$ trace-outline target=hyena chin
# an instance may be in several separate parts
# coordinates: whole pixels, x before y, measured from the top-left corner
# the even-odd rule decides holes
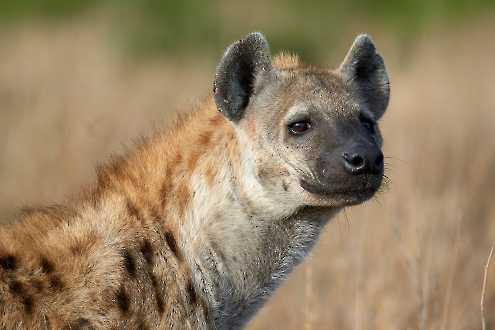
[[[123,156],[98,169],[96,183],[63,205],[24,211],[13,225],[0,227],[0,329],[234,329],[243,327],[287,275],[312,247],[325,224],[343,207],[360,203],[372,197],[381,185],[384,170],[378,121],[385,111],[389,100],[389,82],[383,61],[368,36],[358,36],[338,70],[330,70],[306,66],[295,56],[280,55],[272,61],[267,42],[261,33],[252,33],[228,47],[217,68],[213,94],[195,111],[176,122],[172,128],[149,138]]]

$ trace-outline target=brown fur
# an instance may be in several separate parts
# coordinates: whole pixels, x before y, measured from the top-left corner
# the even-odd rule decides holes
[[[211,100],[207,100],[199,110],[177,121],[167,133],[157,134],[138,146],[124,157],[117,158],[99,169],[97,184],[77,199],[65,205],[25,211],[15,225],[0,228],[0,316],[0,328],[48,329],[155,328],[181,327],[191,313],[199,315],[196,319],[206,323],[206,306],[198,296],[190,277],[191,272],[184,264],[178,241],[178,227],[192,195],[185,180],[198,165],[198,161],[213,143],[224,140],[223,145],[229,145],[235,135],[227,134],[231,128],[217,111]],[[215,174],[215,164],[205,166],[204,176],[211,185]],[[223,132],[216,135],[211,127]],[[189,328],[197,328],[198,324],[189,324]],[[182,143],[192,138],[195,143]],[[182,297],[188,297],[188,301],[182,301]],[[173,218],[167,214],[177,214]]]

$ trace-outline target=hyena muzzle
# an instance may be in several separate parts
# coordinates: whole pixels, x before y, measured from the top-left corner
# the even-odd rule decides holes
[[[217,68],[212,95],[197,109],[164,131],[149,138],[126,154],[99,168],[96,183],[63,205],[25,211],[14,224],[0,227],[0,329],[234,329],[243,327],[281,282],[312,248],[325,224],[342,208],[360,203],[372,197],[380,188],[384,174],[382,140],[377,123],[386,110],[389,98],[389,82],[383,61],[371,40],[365,34],[357,37],[340,67],[334,70],[304,65],[296,56],[280,55],[272,59],[267,42],[261,33],[253,33],[228,47]]]

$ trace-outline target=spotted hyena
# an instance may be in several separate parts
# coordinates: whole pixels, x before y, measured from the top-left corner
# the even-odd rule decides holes
[[[358,36],[340,67],[334,71],[305,65],[295,56],[281,55],[271,59],[267,42],[261,33],[253,33],[227,48],[217,68],[212,95],[198,108],[161,133],[150,137],[125,155],[98,169],[96,183],[67,204],[25,211],[14,224],[0,228],[0,329],[233,329],[243,327],[280,283],[311,249],[325,224],[341,209],[367,200],[380,188],[383,174],[382,140],[376,123],[388,105],[389,83],[383,61],[366,35]]]

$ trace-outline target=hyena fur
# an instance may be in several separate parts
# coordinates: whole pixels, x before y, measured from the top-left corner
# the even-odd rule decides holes
[[[228,47],[217,68],[212,95],[193,111],[120,157],[99,168],[96,183],[62,205],[24,211],[13,224],[0,227],[0,329],[241,329],[312,247],[326,223],[343,208],[360,203],[372,197],[381,186],[383,174],[382,140],[376,123],[386,110],[389,98],[389,82],[383,61],[368,35],[358,35],[339,69],[333,70],[304,65],[296,56],[280,55],[272,60],[266,39],[261,33],[252,33]]]

